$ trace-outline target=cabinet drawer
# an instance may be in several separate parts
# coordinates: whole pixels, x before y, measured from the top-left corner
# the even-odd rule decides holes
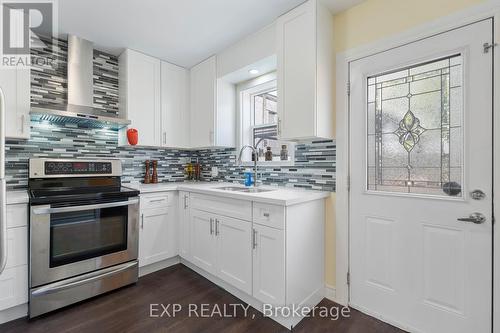
[[[8,247],[6,268],[27,265],[28,263],[28,232],[27,227],[20,227],[18,228],[11,228],[7,230]]]
[[[10,268],[6,268],[0,275],[0,310],[2,310],[16,306],[28,302],[28,265],[21,266]]]
[[[161,208],[166,206],[170,206],[172,203],[173,194],[169,193],[156,193],[158,194],[142,195],[141,196],[141,209],[146,209]]]
[[[267,226],[280,229],[284,229],[285,223],[285,206],[274,205],[259,203],[253,203],[253,222],[256,223]]]
[[[251,221],[252,217],[252,205],[251,201],[240,200],[223,197],[216,197],[200,194],[191,193],[190,200],[191,208],[203,211],[211,212],[225,216]]]
[[[7,228],[19,227],[28,225],[28,206],[25,204],[15,204],[13,205],[7,205],[6,210],[7,224]]]

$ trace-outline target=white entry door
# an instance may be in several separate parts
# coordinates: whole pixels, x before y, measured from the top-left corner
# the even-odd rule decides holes
[[[351,97],[350,104],[350,303],[353,307],[410,331],[447,333],[470,332],[491,332],[492,252],[492,51],[483,47],[483,43],[492,43],[492,19],[476,23],[355,61],[350,64]]]

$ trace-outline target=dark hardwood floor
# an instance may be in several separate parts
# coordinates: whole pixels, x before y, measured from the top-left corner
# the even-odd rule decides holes
[[[141,278],[136,285],[130,286],[60,310],[30,321],[24,318],[0,325],[0,333],[21,332],[49,332],[53,333],[66,332],[89,332],[94,333],[113,332],[183,332],[187,333],[196,332],[287,332],[283,327],[250,307],[247,317],[239,306],[235,317],[229,318],[213,317],[207,319],[189,315],[189,304],[195,304],[198,315],[202,315],[201,304],[210,304],[209,311],[213,310],[216,303],[222,311],[224,305],[232,311],[231,304],[241,304],[241,301],[183,265],[179,264]],[[389,333],[402,331],[352,309],[349,318],[341,318],[337,320],[317,316],[303,319],[293,332],[335,332],[366,333],[385,332]],[[167,305],[177,303],[182,306],[182,310],[173,317],[150,317],[150,303]],[[319,304],[329,308],[342,307],[325,299]],[[163,311],[160,305],[158,315]],[[168,310],[172,315],[172,308]],[[226,314],[233,314],[229,310]]]

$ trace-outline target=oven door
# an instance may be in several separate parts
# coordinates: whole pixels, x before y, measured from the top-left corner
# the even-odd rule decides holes
[[[138,255],[138,237],[139,199],[137,197],[99,203],[83,202],[64,204],[64,206],[48,205],[32,206],[30,213],[30,241],[31,245],[30,268],[30,286],[34,287],[137,259]]]

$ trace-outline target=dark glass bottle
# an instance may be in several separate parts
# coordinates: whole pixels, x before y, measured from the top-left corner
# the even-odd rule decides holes
[[[265,154],[265,161],[272,161],[273,157],[273,156],[272,152],[271,147],[268,146]]]

